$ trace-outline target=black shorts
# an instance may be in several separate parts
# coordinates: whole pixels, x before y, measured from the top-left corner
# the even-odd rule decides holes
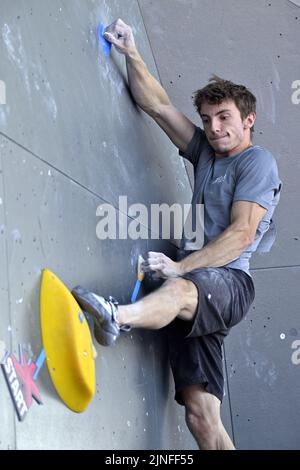
[[[183,405],[180,391],[190,385],[201,384],[207,392],[212,393],[222,402],[224,384],[222,354],[222,345],[224,338],[229,332],[231,327],[240,322],[248,311],[255,295],[254,285],[251,277],[241,270],[223,267],[219,268],[203,268],[194,270],[181,277],[191,281],[196,285],[198,292],[198,305],[196,314],[193,321],[176,320],[166,327],[168,340],[170,361],[175,383],[175,398],[179,404]]]

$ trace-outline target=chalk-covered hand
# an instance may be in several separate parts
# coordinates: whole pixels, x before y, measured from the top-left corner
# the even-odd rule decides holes
[[[118,19],[106,28],[104,34],[104,38],[114,45],[118,51],[123,54],[127,54],[131,52],[129,51],[135,50],[135,43],[133,33],[131,27],[124,22],[120,19]]]
[[[149,272],[151,271],[155,273],[153,278],[158,279],[160,278],[165,279],[169,278],[178,277],[183,274],[181,268],[180,263],[172,261],[171,259],[162,253],[156,252],[148,252],[147,255],[146,260],[142,263],[141,268],[144,272]]]

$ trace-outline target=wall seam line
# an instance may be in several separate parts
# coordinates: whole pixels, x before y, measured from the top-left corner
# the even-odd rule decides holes
[[[143,15],[142,10],[140,6],[139,0],[137,0],[137,2],[142,20],[144,27],[144,28],[148,42],[151,52],[153,60],[154,60],[155,67],[161,86],[163,86],[163,84],[155,56],[153,50],[151,43],[146,26]],[[182,157],[177,157],[179,158],[183,158],[184,164],[185,169],[186,173],[190,186],[191,189],[193,189],[193,185],[188,171],[186,166],[185,159]]]

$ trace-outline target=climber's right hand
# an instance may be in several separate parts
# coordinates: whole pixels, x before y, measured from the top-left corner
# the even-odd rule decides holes
[[[115,46],[118,52],[127,55],[131,52],[136,50],[136,48],[132,28],[120,19],[118,19],[106,28],[104,34],[103,33],[104,38]]]

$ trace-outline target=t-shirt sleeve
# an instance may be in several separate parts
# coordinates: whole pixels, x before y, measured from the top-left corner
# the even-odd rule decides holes
[[[204,132],[201,128],[197,127],[196,126],[194,134],[185,152],[183,152],[179,151],[179,155],[190,161],[193,165],[196,168],[202,151],[207,144],[207,140]]]
[[[271,153],[264,149],[260,148],[261,149],[256,149],[248,156],[244,159],[241,159],[237,173],[236,185],[233,200],[234,202],[239,201],[248,201],[257,203],[268,210],[271,206],[276,205],[281,188],[281,182],[278,176],[278,172],[276,160]]]

